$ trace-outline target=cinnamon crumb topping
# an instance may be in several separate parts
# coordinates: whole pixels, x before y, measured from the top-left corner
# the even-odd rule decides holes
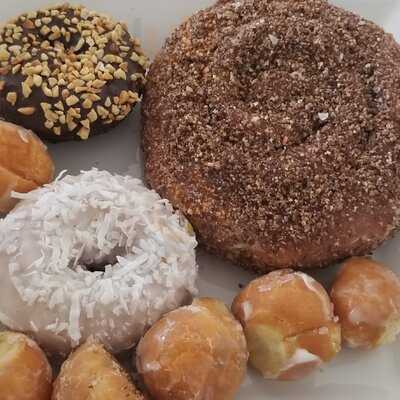
[[[372,23],[321,0],[291,1],[242,0],[222,2],[193,16],[173,34],[151,68],[144,108],[144,142],[147,176],[152,186],[178,206],[192,219],[201,239],[209,248],[251,265],[275,267],[281,262],[287,266],[313,266],[325,264],[357,252],[369,251],[388,236],[398,224],[398,206],[400,198],[400,49],[391,36]]]

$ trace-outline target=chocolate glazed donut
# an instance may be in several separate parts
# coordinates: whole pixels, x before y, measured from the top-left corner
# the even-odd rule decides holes
[[[223,1],[193,16],[173,33],[151,67],[143,106],[144,124],[143,142],[147,181],[188,216],[206,248],[247,267],[262,271],[289,267],[297,269],[326,266],[348,256],[368,253],[390,236],[399,225],[400,173],[400,48],[392,37],[374,24],[322,0],[292,1],[245,0],[240,2]]]
[[[42,138],[57,142],[74,139],[86,139],[91,135],[105,132],[116,125],[127,116],[138,101],[142,93],[145,80],[144,76],[148,61],[143,54],[138,41],[130,36],[124,24],[114,22],[106,16],[90,11],[83,7],[75,7],[65,5],[21,15],[15,20],[6,24],[0,31],[0,117],[32,130]]]

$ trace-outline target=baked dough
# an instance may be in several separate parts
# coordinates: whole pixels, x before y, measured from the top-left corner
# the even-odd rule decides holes
[[[190,18],[173,33],[151,67],[143,106],[144,124],[143,138],[146,177],[151,186],[185,213],[194,226],[200,241],[205,247],[238,263],[262,271],[290,267],[295,268],[322,267],[352,255],[362,255],[368,253],[389,237],[399,224],[400,184],[399,164],[400,154],[400,49],[393,37],[371,22],[322,0],[245,0],[220,2]]]

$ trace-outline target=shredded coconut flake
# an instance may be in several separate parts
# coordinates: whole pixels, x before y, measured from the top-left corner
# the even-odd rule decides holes
[[[317,356],[311,353],[304,349],[299,348],[301,349],[297,349],[293,356],[291,358],[282,370],[282,372],[290,369],[298,365],[300,365],[310,363],[317,363],[318,365],[322,364],[322,360]]]
[[[195,257],[196,238],[189,232],[187,221],[153,191],[148,190],[140,180],[111,174],[93,169],[76,177],[60,175],[54,183],[27,194],[14,194],[23,202],[3,220],[0,232],[0,258],[9,268],[0,269],[0,321],[22,331],[34,330],[37,339],[51,350],[65,353],[91,336],[101,341],[112,351],[116,352],[132,347],[148,327],[165,313],[180,306],[188,294],[196,294],[197,267]],[[97,270],[96,265],[104,265]]]

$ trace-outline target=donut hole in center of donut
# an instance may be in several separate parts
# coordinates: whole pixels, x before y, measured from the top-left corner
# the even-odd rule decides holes
[[[92,263],[93,264],[86,264],[85,266],[87,271],[92,272],[100,272],[104,273],[106,271],[106,267],[112,265],[114,265],[117,261],[117,259],[116,258],[114,262],[109,262],[105,261]]]
[[[106,269],[106,265],[107,266],[110,264],[108,263],[104,262],[102,263],[87,265],[86,266],[86,270],[90,272],[100,272],[104,273]]]
[[[91,251],[83,250],[82,255],[76,259],[71,261],[70,265],[70,269],[76,270],[77,266],[89,272],[94,273],[98,272],[102,273],[106,272],[107,267],[112,267],[118,263],[118,257],[122,257],[126,253],[124,249],[120,247],[117,247],[108,254],[103,254],[96,249]]]
[[[227,40],[217,51],[209,75],[225,77],[213,83],[214,92],[218,94],[219,103],[225,104],[226,115],[222,117],[235,127],[235,133],[229,133],[230,139],[234,134],[240,144],[242,137],[259,142],[256,146],[274,151],[290,146],[297,146],[313,141],[316,135],[334,136],[338,132],[354,132],[354,137],[348,136],[349,140],[364,142],[369,130],[373,129],[375,100],[371,97],[368,71],[357,69],[357,65],[367,64],[367,57],[360,54],[352,55],[361,59],[356,64],[350,57],[352,47],[344,43],[337,49],[330,43],[326,31],[317,34],[308,26],[300,26],[294,30],[283,31],[268,19],[268,23],[262,18],[254,24],[250,24],[231,40]],[[362,115],[365,127],[361,126],[357,131],[351,128],[360,126],[360,115]],[[341,117],[342,113],[346,113],[346,118]],[[251,136],[246,133],[253,132]]]

